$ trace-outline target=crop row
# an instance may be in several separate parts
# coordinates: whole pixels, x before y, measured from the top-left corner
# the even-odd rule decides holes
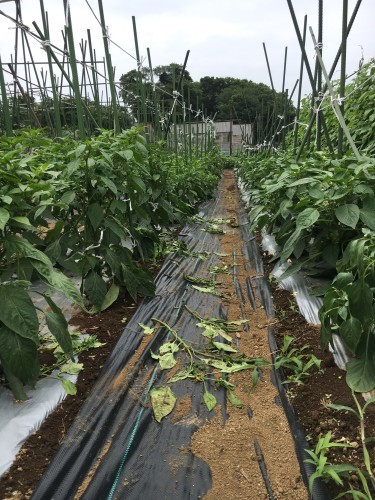
[[[0,200],[0,294],[2,305],[0,312],[0,358],[2,370],[17,399],[26,399],[23,384],[34,386],[39,376],[38,348],[40,341],[38,315],[29,293],[30,283],[37,279],[62,292],[71,300],[84,309],[90,304],[90,313],[98,312],[110,306],[118,297],[122,287],[135,299],[138,294],[149,296],[153,295],[155,287],[150,273],[142,263],[153,260],[163,252],[162,229],[182,221],[193,212],[193,204],[211,194],[221,167],[221,160],[215,152],[201,159],[190,159],[178,157],[167,152],[161,144],[148,145],[138,129],[134,128],[114,137],[110,132],[103,132],[95,138],[81,142],[68,138],[51,140],[38,131],[23,132],[14,138],[1,137]],[[48,327],[67,357],[73,357],[72,342],[64,316],[49,294],[43,294],[50,308],[43,313]],[[79,291],[67,275],[80,276],[81,284]]]

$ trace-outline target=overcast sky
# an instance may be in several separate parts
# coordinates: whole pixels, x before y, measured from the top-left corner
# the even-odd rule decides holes
[[[128,2],[121,0],[103,0],[106,22],[110,38],[134,56],[135,52],[131,16],[136,17],[141,56],[146,57],[146,47],[150,48],[153,66],[174,62],[182,64],[187,50],[191,50],[187,68],[195,81],[205,76],[246,78],[253,81],[269,84],[269,80],[262,43],[266,42],[275,88],[281,91],[284,51],[288,45],[286,88],[292,89],[299,73],[300,51],[286,0],[190,0],[186,1],[166,0],[135,0]],[[347,74],[355,70],[362,55],[367,60],[375,56],[375,0],[363,0],[348,40]],[[342,0],[324,0],[324,13],[323,57],[329,69],[341,41]],[[100,27],[85,0],[70,1],[75,42],[87,37],[85,29],[90,28],[98,58],[102,58],[104,53]],[[63,0],[44,0],[45,8],[49,14],[52,43],[62,48],[61,32],[65,22],[63,6]],[[302,31],[304,14],[308,15],[308,26],[312,26],[317,36],[318,0],[294,0],[296,15]],[[14,46],[14,25],[7,19],[0,15],[0,52],[3,62],[8,62]],[[23,22],[33,30],[32,20],[42,27],[39,0],[21,0]],[[116,78],[135,67],[135,61],[111,43],[110,47],[113,63],[116,68]],[[46,56],[39,44],[31,40],[32,53],[36,61]],[[14,18],[15,12],[14,1],[0,3],[0,9]],[[310,59],[314,64],[314,51],[309,33],[307,51]],[[89,0],[92,9],[99,16],[97,0]],[[349,0],[349,18],[357,1]],[[309,89],[305,75],[304,93]]]

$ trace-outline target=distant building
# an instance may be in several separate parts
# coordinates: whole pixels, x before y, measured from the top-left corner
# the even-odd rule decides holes
[[[213,122],[209,121],[206,123],[199,122],[187,123],[177,125],[177,134],[179,138],[179,142],[183,142],[183,138],[191,136],[192,143],[200,144],[205,136],[209,136],[217,145],[222,152],[233,153],[242,148],[244,144],[251,145],[253,138],[253,129],[251,124],[232,124],[234,123],[229,121]],[[170,136],[173,141],[174,129],[171,125]]]

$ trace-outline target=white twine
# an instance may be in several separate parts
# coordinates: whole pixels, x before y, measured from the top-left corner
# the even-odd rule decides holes
[[[41,43],[42,47],[40,47],[44,50],[46,50],[46,47],[51,47],[52,44],[51,44],[50,40],[43,40],[45,41],[41,41]]]

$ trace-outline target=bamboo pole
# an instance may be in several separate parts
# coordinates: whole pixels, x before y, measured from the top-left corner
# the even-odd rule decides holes
[[[315,116],[312,116],[304,136],[298,152],[296,156],[296,161],[298,161],[305,145],[308,136],[315,120]],[[358,0],[353,10],[347,29],[346,37],[348,37],[361,4],[363,0]],[[331,69],[328,75],[330,80],[331,79],[336,68],[338,61],[340,58],[342,50],[341,43],[334,60],[332,64]],[[291,14],[293,20],[293,7],[290,5]],[[324,85],[323,92],[327,91],[327,85]],[[302,51],[302,59],[304,59],[304,51]]]
[[[72,24],[71,20],[70,7],[68,1],[64,0],[65,21],[66,23],[65,28],[68,42],[69,52],[70,65],[72,73],[73,88],[77,114],[77,119],[80,139],[82,140],[86,139],[86,135],[83,117],[83,109],[81,97],[79,88],[79,84],[74,42]]]
[[[120,129],[118,113],[117,108],[116,89],[115,88],[113,70],[110,52],[109,53],[108,36],[106,31],[104,13],[102,0],[98,0],[99,9],[100,13],[100,20],[101,24],[103,41],[104,45],[106,61],[107,65],[108,75],[111,97],[113,114],[114,122],[114,130],[115,134],[119,133]]]
[[[189,124],[188,128],[189,132],[189,157],[191,160],[192,156],[192,132],[191,113],[191,104],[190,87],[188,87],[188,102]]]
[[[140,56],[138,40],[135,16],[132,16],[133,31],[134,37],[135,46],[137,63],[137,73],[138,79],[139,95],[141,100],[140,107],[140,122],[146,124],[147,122],[147,110],[145,94],[145,88],[142,79],[142,66]]]
[[[340,100],[345,97],[346,71],[346,63],[347,29],[348,0],[343,0],[342,30],[342,38],[341,47],[342,51],[341,60],[340,88]],[[338,132],[338,154],[340,158],[343,153],[343,128],[339,125]],[[341,102],[341,111],[343,118],[345,112],[343,99]]]
[[[50,79],[52,90],[54,112],[55,130],[56,135],[59,137],[62,135],[62,131],[60,115],[59,102],[57,93],[57,89],[55,84],[52,60],[49,43],[50,37],[49,28],[47,22],[44,4],[43,0],[40,0],[40,7],[41,11],[44,34],[45,39],[44,46],[47,54],[48,66],[50,75]]]
[[[92,73],[93,89],[93,93],[94,101],[97,113],[97,120],[100,128],[102,128],[102,123],[101,110],[99,100],[99,90],[98,83],[96,65],[95,67],[96,62],[96,58],[94,58],[94,54],[93,50],[91,37],[91,33],[90,29],[87,29],[88,42],[89,46],[90,61]]]
[[[12,122],[10,112],[9,104],[7,95],[3,70],[1,56],[0,57],[0,84],[2,100],[2,109],[4,118],[4,122],[5,130],[7,137],[13,137]]]
[[[30,104],[30,100],[28,95],[25,92],[18,78],[15,70],[11,64],[7,64],[12,74],[14,80],[22,96],[25,101],[25,103],[29,110],[34,120],[35,124],[38,128],[42,128],[39,120]]]
[[[160,122],[159,105],[157,98],[156,85],[155,87],[153,68],[151,58],[150,50],[151,49],[147,48],[148,64],[149,62],[150,75],[152,87],[152,91],[154,110],[154,124],[156,137],[159,139],[161,138]]]
[[[317,97],[316,85],[315,87],[314,79],[303,42],[295,14],[292,2],[291,0],[287,0],[288,5],[299,43],[303,56],[304,61],[307,73],[310,83],[312,89],[312,93],[313,97]],[[328,132],[325,122],[324,116],[322,113],[321,117],[323,128],[325,132],[327,142],[329,149],[332,154],[334,153],[333,148]],[[301,147],[297,157],[297,161],[302,151]]]
[[[300,110],[301,104],[302,86],[303,80],[303,71],[304,67],[303,54],[301,53],[300,69],[299,80],[299,84],[297,102],[297,106],[296,113],[294,135],[293,148],[294,154],[297,146],[297,142],[299,125]],[[304,18],[303,32],[303,36],[302,43],[305,48],[306,41],[307,19],[307,15],[305,15]]]
[[[322,84],[322,70],[319,64],[317,67],[317,93],[318,101],[317,99],[318,106],[318,110],[316,120],[316,147],[319,152],[322,146],[321,143],[321,131],[322,113],[320,109],[321,96]],[[319,0],[318,5],[318,44],[321,55],[322,55],[323,49],[323,0]]]
[[[330,94],[332,99],[332,104],[334,108],[336,115],[343,130],[351,147],[356,158],[359,161],[361,157],[357,148],[355,145],[350,133],[347,127],[339,106],[337,101],[337,97],[334,90],[322,59],[320,52],[312,27],[309,27],[310,32],[314,45],[316,54],[324,76]]]
[[[183,78],[187,63],[190,52],[190,50],[188,50],[186,54],[180,77],[179,80],[176,91],[178,95],[180,89],[181,83]],[[166,129],[166,133],[165,138],[166,139],[169,132],[169,128],[172,117],[170,113]]]

